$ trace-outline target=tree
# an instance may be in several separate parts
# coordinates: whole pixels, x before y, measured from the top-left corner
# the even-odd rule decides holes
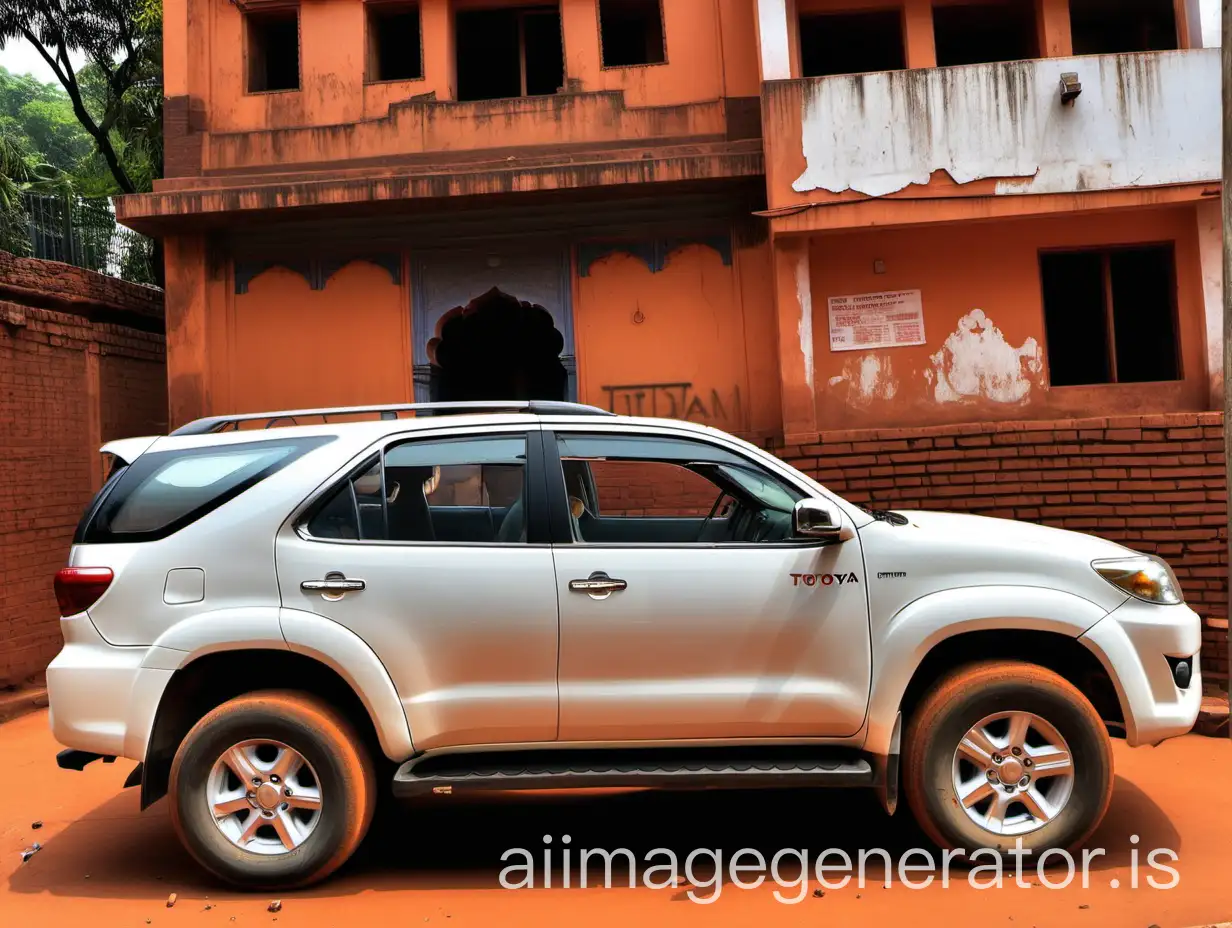
[[[60,172],[76,175],[94,152],[93,141],[78,122],[67,94],[58,84],[44,83],[29,75],[15,75],[0,66],[0,130],[23,150],[27,157],[55,166]]]
[[[149,189],[153,179],[161,174],[161,9],[154,0],[0,0],[0,48],[7,40],[24,39],[34,47],[50,67],[67,94],[76,119],[90,137],[114,184],[113,192],[132,193]],[[69,50],[81,52],[87,63],[78,70],[70,60]]]

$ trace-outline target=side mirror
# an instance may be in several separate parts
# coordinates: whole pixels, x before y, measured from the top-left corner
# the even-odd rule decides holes
[[[792,522],[793,534],[798,537],[816,538],[834,541],[840,540],[842,529],[841,517],[834,511],[831,503],[825,500],[815,499],[805,499],[796,503],[793,512]]]

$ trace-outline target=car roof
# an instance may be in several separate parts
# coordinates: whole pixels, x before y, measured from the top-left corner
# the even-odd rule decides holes
[[[587,413],[578,415],[562,414],[536,414],[512,412],[456,413],[445,416],[437,415],[374,419],[338,419],[312,423],[278,424],[293,417],[281,413],[270,413],[267,424],[257,425],[267,414],[230,425],[221,431],[173,431],[170,435],[147,439],[130,439],[111,443],[103,449],[109,451],[123,443],[150,442],[142,451],[160,451],[218,446],[284,438],[328,436],[346,437],[362,445],[377,441],[387,436],[427,430],[482,429],[513,425],[540,427],[563,426],[590,426],[605,431],[616,425],[620,431],[642,428],[663,428],[731,439],[735,437],[712,427],[684,420]],[[353,417],[359,413],[336,413]]]

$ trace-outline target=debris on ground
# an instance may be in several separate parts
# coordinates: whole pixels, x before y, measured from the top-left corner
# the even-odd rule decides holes
[[[22,864],[26,862],[36,853],[42,849],[42,845],[35,841],[32,845],[21,851],[21,856]]]
[[[272,900],[266,909],[270,912],[275,913],[280,911],[282,907],[282,903],[281,900]]]
[[[173,892],[168,897],[166,903],[166,907],[169,908],[173,907],[176,903],[177,899],[177,894]]]
[[[855,897],[856,899],[860,899],[862,898],[861,894],[857,893]]]
[[[1083,910],[1088,909],[1090,908],[1089,904],[1079,904],[1078,908]]]
[[[819,889],[815,889],[812,894],[814,898],[823,898],[825,894],[823,890]]]
[[[211,903],[206,903],[203,909],[203,911],[207,911],[211,910],[215,906]]]
[[[40,819],[32,823],[30,827],[34,830],[42,829],[44,823]]]

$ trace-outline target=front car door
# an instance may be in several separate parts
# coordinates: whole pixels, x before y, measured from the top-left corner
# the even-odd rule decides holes
[[[609,741],[850,736],[862,727],[868,699],[871,661],[865,574],[858,535],[838,544],[792,538],[791,509],[807,492],[732,447],[651,427],[637,435],[595,427],[559,427],[547,445],[558,449],[559,468],[549,459],[549,502],[565,506],[569,537],[554,546],[560,613],[560,740]]]
[[[416,749],[475,744],[550,741],[557,735],[557,607],[552,553],[547,532],[541,465],[543,452],[539,429],[523,426],[488,427],[480,435],[457,430],[393,438],[377,448],[315,499],[301,518],[281,531],[277,543],[278,574],[284,608],[309,611],[338,622],[363,639],[386,667],[402,701]],[[328,580],[362,581],[363,589],[344,592],[317,589]]]

